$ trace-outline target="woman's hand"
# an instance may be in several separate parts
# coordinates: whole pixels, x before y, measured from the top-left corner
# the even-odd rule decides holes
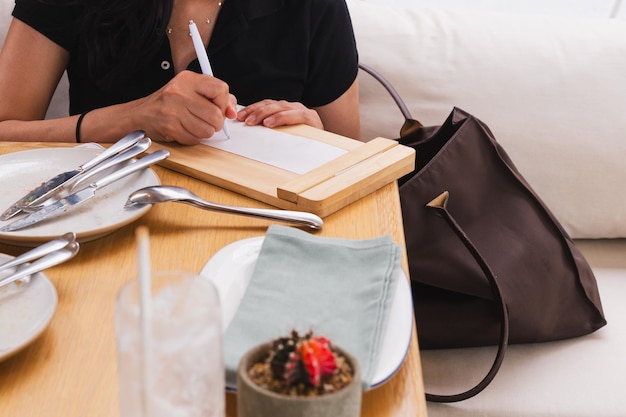
[[[210,137],[216,132],[222,129],[225,117],[233,120],[237,115],[235,110],[236,100],[234,96],[229,93],[228,85],[219,79],[207,75],[199,74],[189,71],[182,71],[163,87],[154,93],[143,99],[138,100],[134,109],[140,122],[138,123],[147,133],[155,141],[176,142],[187,145],[197,144],[202,140]]]
[[[325,128],[318,114],[315,110],[307,108],[302,104],[298,102],[291,102],[266,99],[245,107],[237,113],[237,120],[244,122],[248,125],[262,125],[268,127],[274,127],[286,125],[306,124],[321,129]]]

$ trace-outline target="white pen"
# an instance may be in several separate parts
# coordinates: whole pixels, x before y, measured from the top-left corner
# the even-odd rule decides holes
[[[213,72],[209,61],[208,56],[201,37],[197,27],[193,20],[189,20],[189,32],[192,39],[195,51],[203,74],[213,76]],[[224,121],[223,130],[224,134],[230,139],[230,132],[226,120]]]

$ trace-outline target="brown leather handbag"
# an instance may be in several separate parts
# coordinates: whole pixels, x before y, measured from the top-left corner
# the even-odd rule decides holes
[[[381,81],[399,105],[407,121],[401,131],[400,142],[417,150],[416,170],[399,180],[400,195],[418,337],[421,349],[499,345],[495,361],[485,378],[474,387],[462,393],[450,395],[427,394],[427,400],[441,402],[459,401],[472,397],[484,389],[496,375],[509,343],[545,342],[587,335],[606,324],[594,275],[586,260],[558,221],[528,184],[486,125],[468,113],[455,107],[442,126],[424,127],[413,119],[392,86],[370,67],[361,67]]]

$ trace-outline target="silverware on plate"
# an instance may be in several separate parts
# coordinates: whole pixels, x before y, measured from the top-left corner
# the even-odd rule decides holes
[[[106,149],[95,157],[84,163],[75,169],[61,173],[50,179],[31,191],[14,203],[0,215],[0,220],[7,220],[22,211],[24,207],[39,203],[53,192],[63,185],[73,180],[80,174],[88,171],[94,168],[104,161],[117,154],[129,148],[145,137],[145,132],[141,131],[135,131],[125,136],[110,147]]]
[[[70,191],[77,190],[79,185],[108,169],[117,166],[123,162],[126,162],[148,150],[152,143],[151,139],[147,137],[143,137],[128,149],[104,161],[94,168],[77,176],[68,189]]]
[[[69,194],[78,189],[81,184],[110,168],[115,169],[120,167],[125,163],[148,149],[151,145],[151,138],[145,137],[137,141],[137,144],[113,157],[106,160],[93,169],[77,175],[73,181],[67,182],[48,195],[46,199],[37,204],[32,204],[22,209],[29,214],[35,212],[59,200],[64,196]]]
[[[0,232],[10,232],[22,229],[38,223],[44,220],[56,217],[81,204],[96,196],[96,191],[124,177],[147,167],[168,157],[170,153],[166,150],[158,150],[150,154],[123,167],[104,177],[97,180],[78,191],[51,204],[27,216],[13,222],[0,228]]]
[[[66,246],[71,242],[76,241],[76,235],[72,231],[32,249],[4,263],[0,264],[0,271],[17,266],[41,257]]]
[[[268,209],[252,208],[224,205],[207,201],[201,198],[185,188],[164,185],[162,186],[152,186],[143,188],[134,192],[130,195],[124,208],[130,208],[141,205],[168,202],[178,202],[188,204],[200,208],[213,211],[234,214],[243,215],[272,220],[276,220],[308,226],[313,229],[321,229],[323,225],[323,220],[318,216],[312,213],[305,212],[274,209]]]
[[[70,232],[43,244],[31,250],[0,265],[0,271],[15,267],[16,269],[13,273],[7,276],[0,278],[0,287],[15,281],[29,276],[42,270],[59,264],[75,256],[80,247],[79,243],[75,241],[76,235]],[[38,259],[31,263],[27,262]]]

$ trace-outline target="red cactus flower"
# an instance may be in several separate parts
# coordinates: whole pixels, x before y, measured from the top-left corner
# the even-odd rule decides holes
[[[311,331],[302,336],[294,329],[289,336],[276,339],[272,344],[272,351],[268,360],[272,374],[276,378],[285,382],[287,386],[292,387],[301,383],[317,388],[321,386],[322,378],[333,376],[337,366],[330,342],[326,337],[315,337]]]
[[[320,385],[322,376],[323,377],[332,375],[336,368],[335,358],[330,346],[330,342],[324,337],[311,337],[302,341],[297,345],[296,350],[308,375],[310,384],[316,387]]]

